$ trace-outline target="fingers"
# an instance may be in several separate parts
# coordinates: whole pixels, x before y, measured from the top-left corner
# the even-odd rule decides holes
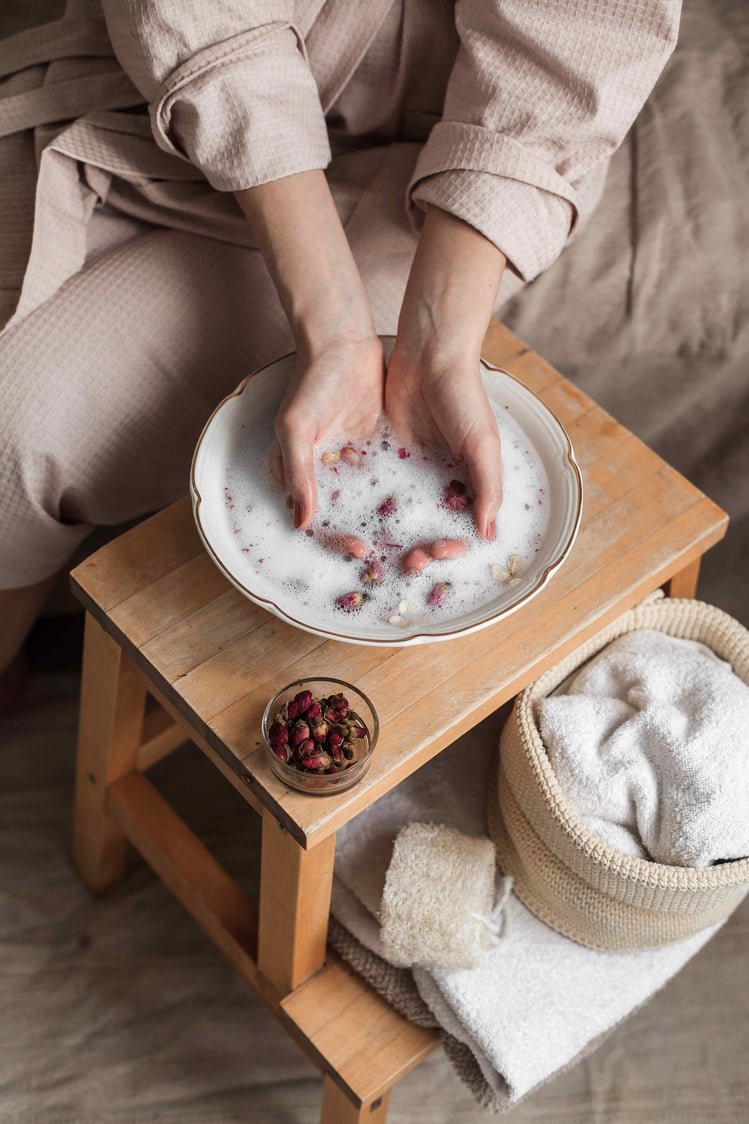
[[[415,411],[409,397],[404,391],[402,385],[396,382],[396,377],[392,376],[386,380],[385,389],[385,409],[394,433],[404,445],[415,444],[419,436],[416,432],[412,421]]]
[[[271,466],[275,475],[282,480],[293,502],[294,523],[295,529],[303,529],[313,521],[317,510],[317,497],[314,472],[312,437],[300,431],[286,418],[280,415],[276,422],[277,444],[271,456]]]
[[[405,444],[426,440],[447,447],[453,455],[464,462],[470,474],[474,499],[474,520],[480,536],[492,540],[495,535],[497,514],[502,500],[502,471],[500,441],[497,425],[480,379],[478,362],[475,369],[466,365],[447,370],[434,370],[427,361],[414,363],[408,358],[402,360],[396,350],[391,358],[386,383],[386,406],[394,431]]]
[[[502,501],[502,467],[499,435],[495,426],[483,429],[476,437],[466,442],[463,451],[463,457],[468,468],[474,492],[474,519],[479,535],[486,539],[493,539],[495,535],[497,514]]]

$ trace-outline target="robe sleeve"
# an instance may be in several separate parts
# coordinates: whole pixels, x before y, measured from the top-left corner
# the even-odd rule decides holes
[[[551,264],[562,249],[576,222],[578,193],[589,175],[620,145],[675,46],[680,12],[680,0],[458,0],[455,11],[460,47],[449,80],[442,120],[433,128],[417,162],[407,196],[411,221],[418,230],[427,204],[433,204],[470,223],[498,247],[521,278],[528,282]]]
[[[160,147],[195,164],[217,190],[233,191],[251,187],[301,171],[325,168],[330,160],[330,147],[316,83],[309,67],[302,37],[295,25],[293,0],[102,0],[111,42],[121,65],[148,102],[154,135]]]

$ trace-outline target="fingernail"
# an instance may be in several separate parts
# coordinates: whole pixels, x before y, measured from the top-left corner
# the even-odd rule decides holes
[[[487,539],[494,540],[496,533],[496,525],[495,521],[491,521],[487,526]]]
[[[302,522],[302,508],[300,502],[294,502],[294,523],[295,529],[300,529]]]

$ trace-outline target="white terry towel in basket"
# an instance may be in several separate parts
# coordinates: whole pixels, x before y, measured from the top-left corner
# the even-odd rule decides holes
[[[749,856],[749,686],[704,644],[645,628],[620,636],[585,665],[554,694],[538,700],[535,710],[539,729],[559,784],[580,818],[594,832],[619,850],[663,864],[699,867]]]

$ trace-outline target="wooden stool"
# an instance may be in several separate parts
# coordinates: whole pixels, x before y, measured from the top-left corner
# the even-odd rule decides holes
[[[728,519],[721,510],[502,326],[493,323],[484,345],[487,358],[519,378],[550,406],[570,434],[584,478],[585,496],[582,527],[569,559],[537,598],[497,626],[449,642],[403,649],[370,648],[328,641],[294,629],[245,599],[227,583],[200,545],[187,500],[175,504],[101,549],[73,572],[73,585],[87,612],[76,791],[74,857],[81,878],[94,893],[104,891],[122,876],[129,840],[324,1073],[323,1124],[385,1121],[390,1087],[435,1048],[438,1035],[405,1022],[326,947],[336,831],[599,629],[660,585],[673,596],[694,596],[701,555],[724,535]],[[269,772],[260,738],[260,719],[267,700],[283,683],[317,673],[342,677],[360,685],[375,702],[381,722],[380,740],[367,778],[344,794],[319,800],[287,789]],[[143,774],[143,770],[190,738],[262,818],[260,902],[252,903]],[[161,705],[145,714],[147,693]]]

